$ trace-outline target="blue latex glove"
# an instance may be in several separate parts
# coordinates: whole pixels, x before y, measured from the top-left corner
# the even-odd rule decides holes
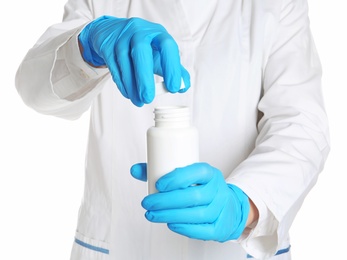
[[[82,46],[82,55],[85,61],[96,67],[107,66],[111,73],[113,79],[123,96],[130,99],[137,106],[142,106],[153,101],[155,94],[154,78],[153,73],[162,76],[167,90],[172,93],[181,92],[185,92],[190,86],[190,81],[189,74],[180,62],[179,50],[176,43],[163,26],[138,18],[133,18],[127,19],[108,16],[103,16],[88,24],[81,32],[79,36],[79,41]],[[186,87],[180,90],[182,78]]]
[[[156,187],[159,192],[148,196],[142,201],[142,205],[147,211],[145,216],[150,222],[164,223],[168,223],[169,229],[175,232],[188,237],[203,240],[212,240],[222,242],[239,238],[243,231],[249,214],[250,206],[248,197],[238,187],[226,183],[222,174],[219,170],[206,163],[197,163],[182,168],[178,168],[162,177],[156,182]],[[136,178],[142,180],[146,180],[146,164],[136,164],[131,169],[131,174]]]

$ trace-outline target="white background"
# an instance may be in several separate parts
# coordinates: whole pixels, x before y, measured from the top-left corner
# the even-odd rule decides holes
[[[68,121],[38,114],[25,106],[20,99],[14,87],[14,78],[17,67],[28,50],[48,26],[61,20],[65,0],[47,1],[40,0],[22,1],[7,1],[1,7],[0,28],[1,38],[0,47],[1,57],[0,110],[0,259],[7,260],[18,259],[53,260],[62,260],[69,259],[77,218],[78,210],[83,191],[84,159],[88,126],[88,112],[77,121]],[[347,144],[347,127],[345,123],[347,111],[347,50],[347,38],[343,37],[347,31],[347,4],[340,0],[309,0],[310,8],[311,27],[324,69],[323,82],[327,110],[330,121],[332,149],[325,168],[317,184],[307,198],[291,229],[293,260],[332,259],[346,259],[346,206],[347,190],[343,176],[347,174],[345,151]]]

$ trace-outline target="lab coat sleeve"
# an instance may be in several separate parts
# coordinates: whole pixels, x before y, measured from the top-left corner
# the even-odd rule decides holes
[[[61,117],[67,119],[75,119],[81,116],[89,108],[92,101],[100,92],[103,86],[103,82],[109,77],[108,69],[99,69],[93,68],[83,61],[78,46],[78,35],[85,25],[92,20],[92,13],[87,0],[79,0],[77,1],[70,1],[65,5],[65,9],[63,21],[48,28],[33,47],[28,51],[19,68],[16,75],[16,87],[25,104],[37,111],[41,113]]]
[[[329,143],[328,122],[325,111],[321,86],[321,67],[309,26],[307,0],[283,0],[269,56],[264,60],[263,85],[263,93],[257,109],[263,114],[258,124],[258,135],[254,149],[247,159],[240,164],[227,179],[227,182],[237,185],[251,198],[259,209],[260,217],[258,222],[253,229],[247,228],[239,241],[248,253],[259,259],[264,259],[274,254],[285,245],[289,229],[307,194],[315,184],[319,174],[322,170],[329,151]]]

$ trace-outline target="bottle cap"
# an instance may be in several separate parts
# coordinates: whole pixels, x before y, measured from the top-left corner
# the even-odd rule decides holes
[[[156,91],[155,95],[158,96],[168,93],[169,93],[166,87],[164,82],[162,81],[155,84],[155,91]],[[181,82],[181,86],[180,89],[184,89],[185,87],[185,85],[182,78]]]

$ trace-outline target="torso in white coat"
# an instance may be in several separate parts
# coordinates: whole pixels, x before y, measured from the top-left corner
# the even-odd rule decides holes
[[[52,30],[52,34],[61,35],[50,45],[58,50],[56,60],[53,55],[46,58],[53,68],[53,77],[48,80],[52,83],[54,94],[46,94],[55,105],[50,108],[35,104],[37,111],[64,117],[76,117],[91,106],[90,130],[86,166],[84,199],[80,209],[76,238],[71,260],[160,259],[194,259],[233,260],[246,259],[247,254],[244,249],[266,255],[281,249],[286,251],[273,259],[290,259],[288,236],[287,232],[294,216],[302,203],[302,195],[309,191],[316,179],[317,169],[308,171],[304,181],[300,176],[294,177],[293,183],[287,182],[289,194],[281,185],[291,176],[292,171],[271,169],[284,169],[287,162],[295,168],[297,158],[290,148],[291,160],[280,155],[284,152],[280,140],[266,143],[267,138],[257,141],[259,129],[258,124],[262,114],[258,112],[260,101],[270,87],[275,86],[261,105],[263,112],[274,118],[280,115],[285,118],[274,127],[267,125],[268,120],[262,119],[263,137],[277,131],[298,136],[305,134],[282,125],[306,123],[299,115],[296,123],[291,109],[283,102],[296,103],[298,90],[280,92],[278,85],[283,84],[295,85],[300,84],[302,75],[294,69],[293,62],[282,56],[282,63],[289,63],[287,67],[280,63],[268,65],[270,54],[276,54],[272,47],[286,43],[273,43],[278,35],[279,22],[286,6],[285,2],[294,6],[285,11],[289,14],[299,5],[306,6],[304,0],[270,1],[233,0],[217,1],[179,1],[165,0],[89,1],[80,0],[67,2],[65,22],[58,26],[64,33]],[[152,224],[145,219],[141,201],[147,194],[147,185],[131,177],[129,170],[134,163],[146,161],[146,130],[153,125],[153,108],[162,105],[188,105],[192,111],[193,124],[199,129],[200,159],[221,170],[228,181],[240,186],[255,202],[261,214],[257,228],[247,231],[242,238],[242,246],[235,241],[223,243],[193,240],[171,232],[164,224]],[[121,95],[107,71],[89,68],[78,56],[76,38],[85,23],[104,14],[120,17],[139,17],[163,25],[178,43],[181,54],[181,61],[190,73],[192,86],[185,94],[167,94],[156,97],[153,103],[139,109]],[[315,111],[322,122],[315,123],[315,128],[325,131],[325,115],[318,98],[314,97],[308,109]],[[306,48],[313,52],[310,62],[305,57],[297,65],[311,63],[315,69],[309,73],[319,78],[320,66],[309,36],[305,34],[310,45]],[[326,147],[322,137],[314,136],[312,143],[318,143],[319,151],[314,151],[314,164],[321,165]],[[314,93],[321,86],[312,81],[306,91]],[[86,83],[76,86],[71,78],[79,78]],[[70,72],[65,78],[59,76],[66,66]],[[306,109],[298,100],[298,113]],[[258,142],[266,144],[257,150]],[[257,237],[266,237],[267,244]],[[271,71],[266,79],[266,68]],[[76,51],[70,57],[71,48]],[[279,150],[278,155],[271,150]],[[248,244],[246,236],[251,236]],[[282,73],[288,69],[293,72]],[[42,37],[41,43],[48,38]],[[265,186],[260,189],[256,184]],[[284,189],[283,194],[277,192]]]

